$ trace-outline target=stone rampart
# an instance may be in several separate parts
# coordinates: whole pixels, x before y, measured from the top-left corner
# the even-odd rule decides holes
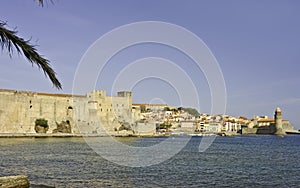
[[[131,92],[119,92],[117,97],[106,96],[105,91],[94,91],[84,95],[54,94],[22,91],[10,90],[1,90],[0,91],[0,133],[35,133],[35,123],[36,119],[47,119],[49,127],[47,133],[51,133],[55,130],[57,130],[57,123],[63,122],[66,124],[71,126],[71,133],[77,134],[80,133],[99,133],[99,121],[103,126],[105,131],[113,131],[116,127],[120,126],[120,122],[125,121],[132,124],[135,120],[132,114],[132,103]]]

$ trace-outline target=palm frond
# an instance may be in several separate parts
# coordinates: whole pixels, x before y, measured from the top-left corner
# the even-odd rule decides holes
[[[39,5],[43,7],[46,2],[46,5],[48,1],[46,0],[36,0]],[[53,1],[54,0],[50,0],[51,3],[54,4]]]
[[[19,54],[23,54],[27,59],[31,63],[36,65],[43,70],[44,74],[49,77],[49,78],[53,84],[57,89],[62,89],[62,85],[61,84],[56,77],[56,73],[54,71],[50,66],[49,61],[41,56],[37,51],[35,47],[36,46],[31,45],[29,40],[24,40],[24,39],[17,36],[17,32],[18,31],[10,30],[6,28],[5,29],[6,23],[0,22],[0,44],[2,48],[2,51],[5,47],[8,51],[10,56],[11,56],[13,52],[14,47]],[[42,0],[40,1],[43,2]]]
[[[44,1],[42,0],[37,0],[38,4],[42,6],[44,5]]]

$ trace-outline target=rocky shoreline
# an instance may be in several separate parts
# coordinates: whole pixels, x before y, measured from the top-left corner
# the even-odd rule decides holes
[[[0,187],[6,188],[10,187],[8,188],[29,188],[30,186],[30,184],[27,176],[23,175],[20,175],[16,176],[10,176],[0,177]]]
[[[14,138],[31,137],[42,137],[40,138],[45,137],[45,138],[50,137],[84,137],[80,134],[69,134],[65,133],[59,134],[51,134],[35,133],[13,133],[15,134],[7,133],[0,133],[0,138]]]
[[[159,133],[153,134],[139,134],[125,133],[105,134],[84,134],[64,133],[13,133],[15,134],[9,133],[0,133],[0,138],[61,138],[76,137],[80,138],[85,137],[106,137],[110,136],[115,137],[155,137],[176,136],[230,136],[251,135],[261,135],[259,134],[252,133],[245,134],[241,134],[230,132],[222,132],[224,133],[210,134],[201,133],[199,134],[188,134],[190,133],[174,134],[170,133],[164,134]],[[285,133],[290,134],[300,134],[300,131],[288,131]]]
[[[110,136],[115,137],[155,137],[174,136],[212,136],[212,134],[187,134],[189,133],[181,134],[170,134],[172,133],[166,134],[158,134],[160,133],[154,134],[138,134],[126,133],[118,134],[118,133],[107,135],[109,134],[83,134],[63,133],[58,133],[52,134],[54,133],[49,134],[45,133],[17,133],[13,134],[9,133],[0,133],[0,138],[58,138],[77,137],[106,137]],[[218,134],[213,134],[216,135]],[[230,135],[225,135],[228,136]]]

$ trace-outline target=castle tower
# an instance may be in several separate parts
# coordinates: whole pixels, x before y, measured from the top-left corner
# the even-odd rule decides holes
[[[117,92],[117,96],[120,97],[126,97],[127,99],[128,105],[131,112],[132,106],[132,92],[126,91],[119,91],[121,92]]]
[[[282,113],[280,108],[278,106],[275,111],[274,120],[275,118],[275,134],[278,135],[284,135],[286,134],[282,127]]]

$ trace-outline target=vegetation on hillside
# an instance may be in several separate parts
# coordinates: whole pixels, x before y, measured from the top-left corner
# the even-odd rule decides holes
[[[181,108],[177,108],[182,110],[186,112],[187,112],[193,116],[195,116],[195,117],[200,115],[198,111],[196,109],[192,108],[187,108],[179,107]]]
[[[50,127],[48,125],[48,121],[46,119],[40,118],[38,119],[36,119],[35,124],[37,127],[38,125],[42,127],[46,128]]]

